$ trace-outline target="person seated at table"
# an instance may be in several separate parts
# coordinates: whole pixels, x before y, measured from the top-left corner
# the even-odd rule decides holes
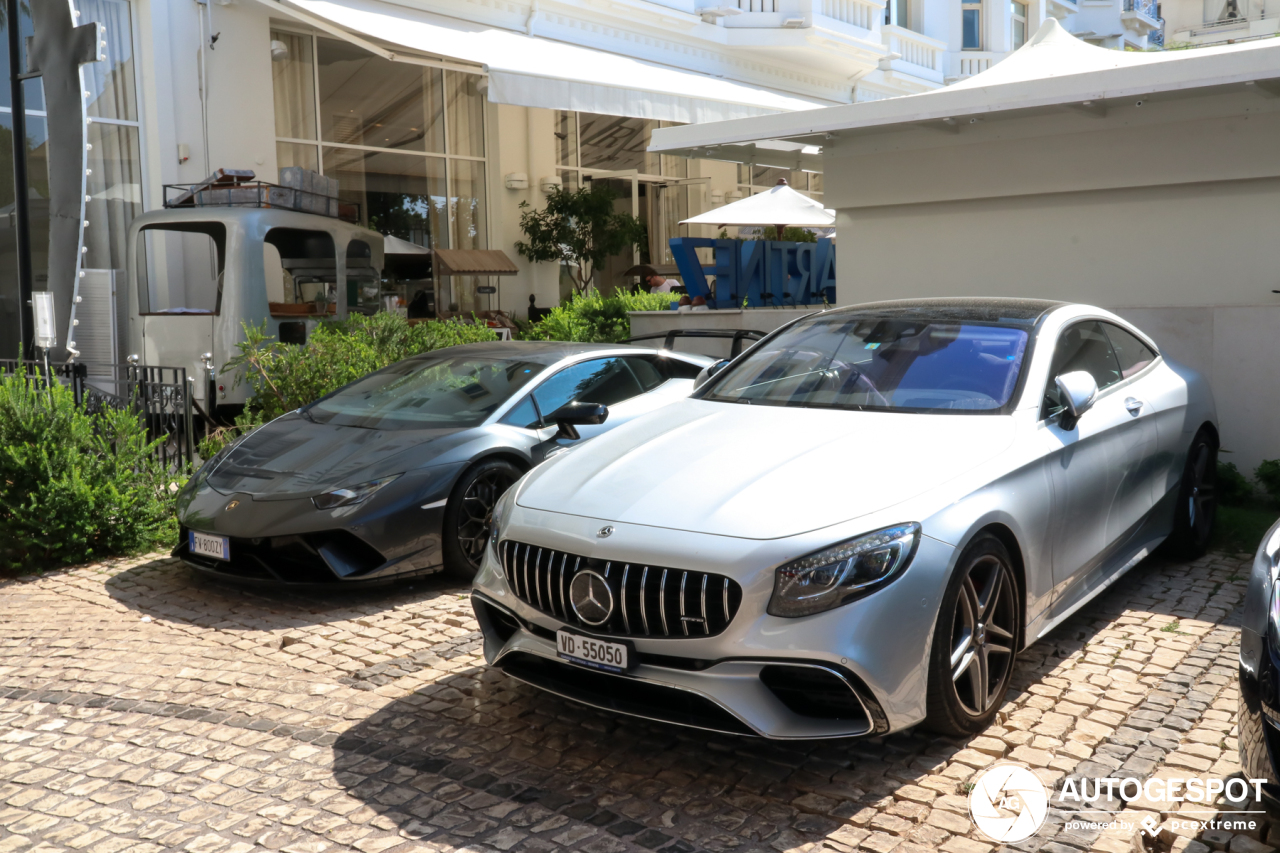
[[[670,293],[674,288],[681,287],[681,283],[675,279],[666,279],[651,267],[646,266],[640,269],[641,284],[648,289],[650,293]]]

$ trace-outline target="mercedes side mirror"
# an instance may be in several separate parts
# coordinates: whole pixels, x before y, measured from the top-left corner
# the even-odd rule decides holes
[[[1086,371],[1074,371],[1056,377],[1055,382],[1065,407],[1060,417],[1059,424],[1065,430],[1073,430],[1080,418],[1094,404],[1098,391],[1097,385],[1092,375]]]
[[[597,425],[605,423],[609,413],[607,405],[579,401],[569,403],[552,413],[549,419],[557,424],[558,430],[555,437],[576,440],[582,437],[574,426],[578,425]]]
[[[729,363],[729,359],[720,359],[720,360],[702,369],[695,379],[695,390],[700,387],[726,367]]]

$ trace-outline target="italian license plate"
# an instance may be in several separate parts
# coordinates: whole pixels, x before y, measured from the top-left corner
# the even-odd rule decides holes
[[[558,657],[574,663],[610,672],[626,672],[631,665],[632,651],[628,644],[597,639],[558,629],[556,636]]]
[[[225,561],[229,561],[229,541],[227,537],[216,536],[189,531],[189,548],[192,553]]]

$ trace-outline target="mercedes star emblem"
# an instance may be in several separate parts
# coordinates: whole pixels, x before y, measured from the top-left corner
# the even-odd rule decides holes
[[[597,538],[606,538],[612,535],[614,531],[614,526],[607,525],[599,529],[597,533]]]
[[[614,608],[614,599],[613,594],[605,578],[594,571],[584,570],[575,575],[569,586],[570,603],[575,613],[583,623],[595,627],[605,624],[611,616]]]

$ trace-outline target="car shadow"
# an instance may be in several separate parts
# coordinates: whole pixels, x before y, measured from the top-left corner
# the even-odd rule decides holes
[[[783,742],[704,732],[602,712],[534,689],[481,665],[455,669],[354,724],[334,742],[334,775],[339,784],[406,837],[458,848],[479,843],[505,849],[519,842],[523,849],[549,849],[599,835],[620,845],[684,853],[696,847],[718,851],[763,844],[783,851],[832,838],[890,807],[899,820],[923,821],[947,763],[974,740],[942,737],[917,729],[877,738]],[[1161,586],[1182,568],[1157,558],[1142,563],[1090,605],[1019,656],[1009,695],[997,724],[1033,698],[1034,689],[1071,657],[1081,657],[1139,597],[1145,612],[1157,614],[1177,600],[1148,596],[1143,585]],[[967,789],[958,777],[952,791],[938,794],[963,798]]]
[[[215,578],[193,569],[170,557],[161,557],[112,575],[105,583],[105,590],[119,603],[153,619],[200,626],[233,625],[259,629],[292,628],[358,618],[380,610],[409,606],[460,591],[457,581],[441,574],[376,585],[291,586],[263,583],[243,583]]]

